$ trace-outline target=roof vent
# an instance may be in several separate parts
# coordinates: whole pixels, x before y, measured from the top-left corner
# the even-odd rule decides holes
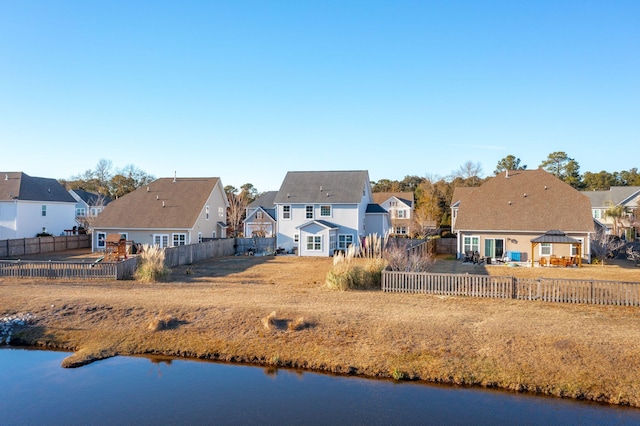
[[[162,206],[164,209],[165,205],[165,201],[163,201]]]
[[[146,189],[148,193],[150,190],[149,186],[148,185]]]
[[[288,194],[287,192],[287,198],[291,197],[290,196],[289,192]]]
[[[328,193],[327,191],[326,196],[329,197],[329,192]]]
[[[509,178],[509,172],[508,174],[509,170],[507,169],[506,171],[505,178]]]
[[[324,191],[323,190],[322,184],[320,187],[320,192]]]
[[[510,205],[513,203],[510,201],[508,201],[508,204]]]
[[[524,197],[526,198],[527,197],[527,193],[524,193]]]
[[[157,195],[156,198],[156,200],[159,200],[159,195]]]
[[[173,182],[175,183],[177,178],[176,171],[174,171],[174,175]]]
[[[8,174],[5,174],[5,180],[4,178],[5,181],[9,179],[8,176]]]
[[[546,190],[549,188],[545,185],[544,188]]]

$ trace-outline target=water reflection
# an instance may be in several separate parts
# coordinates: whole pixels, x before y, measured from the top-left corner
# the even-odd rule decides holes
[[[17,349],[1,349],[0,424],[253,424],[491,424],[640,424],[640,410],[603,406],[572,401],[480,390],[430,386],[405,382],[401,383],[334,376],[287,370],[190,361],[166,358],[115,357],[75,369],[64,369],[59,366],[66,353]]]

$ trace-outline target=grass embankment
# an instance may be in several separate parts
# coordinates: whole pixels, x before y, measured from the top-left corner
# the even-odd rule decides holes
[[[37,315],[36,322],[18,332],[14,343],[76,351],[63,365],[76,366],[114,355],[156,354],[309,369],[336,373],[494,387],[640,407],[640,308],[554,304],[550,303],[382,293],[378,291],[330,291],[324,283],[333,260],[325,258],[271,257],[231,257],[172,270],[170,283],[119,282],[62,283],[57,281],[34,282],[0,279],[0,315],[27,312]],[[637,281],[638,269],[620,270],[610,266],[567,271],[575,278],[603,279],[619,272],[625,276],[622,281]],[[483,272],[498,275],[560,273],[553,269],[488,267]]]

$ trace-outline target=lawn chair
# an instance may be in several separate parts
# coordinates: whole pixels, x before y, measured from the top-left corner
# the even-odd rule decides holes
[[[470,250],[466,251],[465,250],[464,259],[463,257],[463,262],[472,262],[473,260],[473,255],[474,255],[473,251],[468,251]]]

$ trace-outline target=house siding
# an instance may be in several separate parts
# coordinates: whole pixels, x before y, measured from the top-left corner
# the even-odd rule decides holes
[[[18,201],[14,203],[6,202],[2,203],[2,216],[0,236],[2,239],[19,238],[27,238],[34,237],[39,233],[43,232],[43,228],[49,233],[55,236],[64,235],[66,229],[71,229],[75,224],[75,203],[66,203],[46,201]],[[46,205],[46,216],[42,216],[42,206]]]

